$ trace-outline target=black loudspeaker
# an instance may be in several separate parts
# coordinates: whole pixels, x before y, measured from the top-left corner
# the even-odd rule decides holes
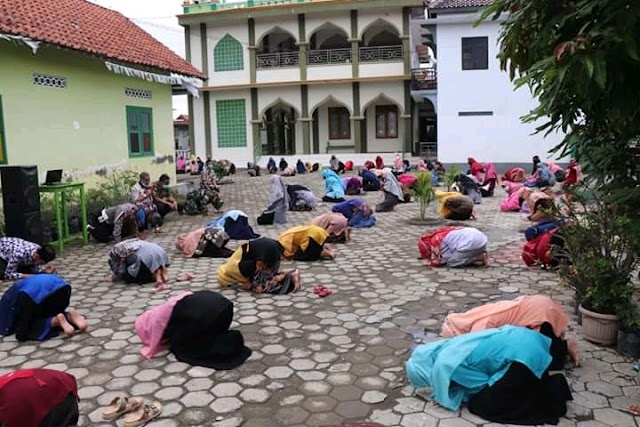
[[[36,166],[11,166],[0,168],[6,235],[10,237],[18,237],[41,245],[43,236],[40,209],[39,178]]]

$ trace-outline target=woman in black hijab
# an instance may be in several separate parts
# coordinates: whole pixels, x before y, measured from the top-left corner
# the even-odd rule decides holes
[[[235,330],[229,330],[233,317],[233,303],[221,294],[212,291],[202,290],[185,297],[176,303],[164,334],[170,350],[178,360],[191,365],[200,366],[221,370],[230,370],[244,363],[251,354],[251,350],[245,346],[242,334]]]

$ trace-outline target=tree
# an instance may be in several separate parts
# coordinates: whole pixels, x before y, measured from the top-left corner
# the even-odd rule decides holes
[[[580,163],[592,187],[601,191],[607,201],[613,204],[618,214],[628,216],[640,227],[640,104],[640,1],[632,0],[494,0],[484,11],[480,20],[503,18],[499,57],[502,69],[508,71],[516,86],[528,86],[540,104],[523,119],[529,122],[540,121],[539,132],[564,131],[565,139],[553,150],[563,156],[571,155]]]
[[[419,203],[420,213],[420,219],[424,221],[426,218],[426,211],[428,206],[435,198],[433,190],[432,179],[432,172],[418,172],[416,176],[417,179],[413,187],[413,193]]]

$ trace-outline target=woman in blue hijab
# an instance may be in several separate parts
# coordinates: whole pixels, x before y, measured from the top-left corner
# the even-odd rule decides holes
[[[325,181],[326,194],[323,198],[323,201],[332,203],[336,203],[343,202],[345,194],[341,179],[339,177],[335,172],[329,169],[325,169],[320,173]]]
[[[571,393],[563,374],[549,375],[548,370],[562,367],[567,357],[566,347],[559,346],[556,341],[536,331],[516,326],[505,326],[500,328],[465,334],[456,337],[418,346],[414,351],[406,366],[409,382],[416,388],[432,387],[432,399],[441,406],[457,412],[464,403],[468,403],[470,412],[493,422],[524,425],[557,424],[567,410],[566,401],[571,399]]]
[[[363,170],[361,174],[362,178],[363,191],[379,191],[382,186],[381,182],[376,175],[372,172],[368,170]]]
[[[31,276],[17,282],[7,290],[0,300],[0,334],[5,336],[15,334],[18,341],[36,340],[43,341],[58,334],[61,330],[68,336],[72,335],[78,330],[82,332],[87,329],[87,323],[85,319],[78,311],[73,309],[66,311],[69,306],[71,293],[71,288],[65,280],[55,274],[40,274]]]

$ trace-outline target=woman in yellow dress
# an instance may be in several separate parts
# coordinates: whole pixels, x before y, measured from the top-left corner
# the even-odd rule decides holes
[[[291,228],[279,235],[278,240],[284,250],[284,258],[302,261],[312,261],[327,258],[331,259],[335,258],[335,250],[325,245],[329,234],[324,228],[316,225],[304,225]]]
[[[243,289],[257,293],[286,294],[298,291],[301,284],[300,274],[298,270],[279,272],[280,263],[283,253],[283,247],[278,241],[268,238],[259,238],[239,246],[227,261],[217,269],[217,279],[220,286],[224,288],[236,283]]]

